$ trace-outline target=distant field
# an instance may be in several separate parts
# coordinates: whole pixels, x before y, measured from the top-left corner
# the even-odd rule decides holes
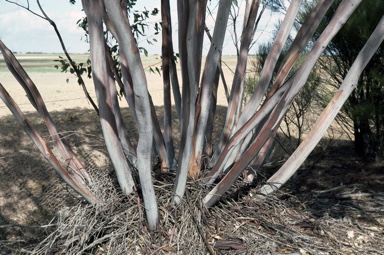
[[[52,73],[59,72],[61,68],[57,69],[53,66],[58,65],[60,67],[60,63],[54,60],[59,60],[59,56],[65,58],[65,54],[16,54],[15,56],[22,65],[27,72],[37,72],[41,73],[54,72]],[[142,56],[142,62],[145,69],[149,70],[150,67],[161,67],[161,58],[157,54],[152,56]],[[71,58],[77,63],[85,63],[89,57],[89,54],[70,54]],[[236,64],[237,56],[223,56],[223,60],[233,71]],[[2,55],[0,53],[0,72],[8,72],[7,68]]]
[[[84,108],[91,109],[91,105],[87,101],[81,88],[77,83],[77,78],[72,74],[68,72],[64,74],[53,66],[61,64],[55,61],[65,54],[16,54],[15,56],[19,61],[38,88],[50,111],[61,111],[65,109]],[[6,66],[2,55],[0,53],[0,81],[24,112],[34,111],[23,90]],[[163,105],[163,85],[162,78],[159,74],[150,72],[150,67],[156,67],[161,68],[161,60],[160,56],[142,56],[143,65],[146,71],[146,75],[148,84],[148,89],[155,105]],[[233,77],[233,72],[236,66],[236,56],[223,56],[223,68],[227,84],[230,89]],[[227,100],[223,86],[219,84],[218,99],[218,105],[227,106]],[[87,61],[89,55],[85,54],[70,54],[75,62],[79,63]],[[86,78],[85,81],[88,91],[95,101],[95,93],[92,80]],[[0,99],[0,117],[11,113]],[[121,106],[126,107],[124,100],[121,100]],[[178,72],[180,78],[180,72]]]
[[[59,60],[59,56],[65,57],[65,54],[16,54],[15,56],[22,65],[27,72],[39,72],[43,73],[50,72],[60,72],[59,69],[54,68],[55,65],[59,65],[60,63],[54,60]],[[84,62],[88,59],[89,55],[87,54],[71,54],[72,59],[77,63]],[[8,71],[2,55],[0,55],[0,72],[4,72]]]

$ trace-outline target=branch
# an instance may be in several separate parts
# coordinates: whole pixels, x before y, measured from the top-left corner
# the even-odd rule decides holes
[[[79,70],[70,56],[67,50],[63,40],[59,31],[54,21],[51,19],[49,17],[44,11],[41,5],[39,0],[36,0],[39,7],[44,16],[45,17],[41,17],[39,14],[38,16],[48,21],[52,26],[53,27],[58,38],[61,46],[71,66],[74,70],[78,78],[78,82],[82,87],[85,94],[87,98],[99,116],[99,110],[95,103],[89,94],[86,88],[84,80],[82,78]]]
[[[13,1],[5,0],[5,1],[10,3],[13,4],[14,4],[22,8],[23,9],[24,9],[33,14],[45,20],[49,20],[47,18],[33,11],[29,8],[29,1],[27,1],[28,6],[27,7],[18,3]]]
[[[69,54],[64,43],[60,33],[54,21],[50,19],[48,15],[46,14],[41,5],[39,0],[36,0],[37,4],[38,4],[39,8],[43,15],[41,15],[31,10],[29,6],[29,1],[27,1],[27,6],[25,6],[14,1],[6,0],[4,1],[14,4],[40,18],[47,21],[52,25],[59,40],[62,48],[71,66],[74,70],[78,78],[78,82],[82,87],[85,94],[87,98],[99,116],[99,111],[96,105],[86,89],[85,83],[81,76],[80,72],[72,59]]]
[[[40,93],[35,85],[28,75],[17,60],[10,50],[5,46],[0,39],[0,48],[3,54],[4,60],[7,66],[10,71],[18,81],[23,88],[27,95],[31,103],[41,116],[43,119],[50,134],[54,140],[60,154],[62,155],[66,162],[68,167],[75,173],[75,177],[78,177],[81,182],[84,178],[89,184],[93,182],[85,167],[62,138],[60,137],[53,120],[50,115],[47,109],[43,99]]]
[[[30,228],[45,228],[54,227],[58,226],[58,224],[54,224],[40,225],[42,226],[38,225],[30,225],[14,224],[7,224],[5,225],[0,225],[0,229],[3,228],[11,228],[15,227]]]

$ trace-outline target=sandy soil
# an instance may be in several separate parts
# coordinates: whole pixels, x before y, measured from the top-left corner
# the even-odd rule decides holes
[[[68,73],[63,73],[56,71],[58,72],[39,73],[33,72],[29,74],[39,90],[46,104],[49,111],[58,111],[77,108],[86,109],[93,109],[86,99],[82,89],[77,83],[76,77]],[[9,72],[0,72],[0,82],[2,84],[24,112],[29,112],[34,111],[27,98],[23,89]],[[147,70],[147,76],[148,88],[152,97],[153,101],[156,106],[159,106],[163,104],[163,100],[162,77],[157,74],[151,73]],[[222,85],[220,85],[218,93],[218,105],[226,106],[227,104],[225,93]],[[92,80],[86,79],[85,81],[88,90],[95,102],[95,94]],[[0,117],[11,113],[0,99]],[[229,71],[226,75],[227,82],[231,81],[233,77]],[[127,107],[125,100],[121,100],[121,107]]]

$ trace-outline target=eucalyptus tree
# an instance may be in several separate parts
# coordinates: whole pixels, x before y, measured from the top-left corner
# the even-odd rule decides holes
[[[312,69],[326,47],[362,0],[345,0],[340,3],[327,27],[306,55],[299,68],[289,78],[287,75],[308,43],[333,0],[319,1],[299,30],[287,53],[278,67],[277,62],[302,4],[302,0],[292,0],[287,9],[279,31],[264,64],[259,81],[249,101],[243,108],[241,103],[249,49],[258,23],[260,11],[269,1],[247,0],[239,46],[239,54],[232,82],[225,122],[213,154],[206,153],[211,142],[213,126],[210,122],[216,114],[217,92],[220,74],[220,64],[232,0],[219,1],[213,32],[205,62],[203,62],[203,48],[208,0],[177,1],[177,11],[179,58],[181,81],[175,74],[171,13],[169,0],[161,0],[162,61],[163,69],[165,127],[162,133],[147,86],[147,81],[137,43],[128,16],[126,1],[112,0],[81,0],[86,14],[91,56],[92,76],[96,92],[103,136],[123,194],[131,194],[138,186],[131,173],[138,170],[141,189],[149,228],[153,230],[158,227],[159,217],[156,195],[152,179],[152,161],[158,156],[162,171],[177,171],[174,183],[174,193],[170,195],[175,206],[183,201],[188,178],[203,180],[210,189],[201,202],[207,207],[213,206],[238,178],[253,160],[253,166],[261,166],[281,121],[295,97],[303,87]],[[313,139],[304,141],[290,159],[260,190],[264,194],[269,194],[282,185],[296,170],[316,144],[346,98],[354,87],[357,77],[383,38],[383,19],[347,75],[341,88],[311,133]],[[75,165],[65,165],[50,152],[4,89],[0,86],[1,98],[5,101],[21,124],[64,180],[82,195],[91,203],[103,204],[91,191],[92,181],[83,167],[79,172]],[[54,126],[44,108],[44,102],[31,81],[10,51],[1,42],[0,47],[10,69],[25,88],[32,103],[47,121],[48,128]],[[120,85],[136,121],[139,132],[138,143],[133,146],[123,124],[115,88],[115,82]],[[170,112],[171,87],[179,112],[181,136],[178,156],[174,153]],[[106,42],[106,33],[115,37],[119,47],[118,56],[121,72],[116,72]],[[202,164],[205,157],[210,158],[210,164]],[[277,76],[272,81],[272,72],[277,68]],[[58,131],[51,128],[53,134]]]
[[[384,87],[383,83],[384,75],[383,67],[384,61],[384,46],[383,43],[375,53],[362,74],[358,82],[356,90],[354,90],[341,111],[352,120],[353,125],[351,129],[354,135],[354,139],[356,151],[362,156],[380,159],[384,158]],[[323,69],[329,74],[332,85],[337,87],[343,82],[343,78],[346,74],[366,41],[376,26],[382,15],[384,15],[384,6],[381,2],[375,1],[363,1],[345,25],[328,46],[325,51],[326,58],[322,58],[320,63]],[[332,17],[339,1],[335,1],[334,5],[330,8],[318,30],[315,39],[326,27],[330,17]],[[354,31],[358,26],[358,32]]]

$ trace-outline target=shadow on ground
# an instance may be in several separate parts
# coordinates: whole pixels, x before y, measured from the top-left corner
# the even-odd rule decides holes
[[[41,241],[49,231],[50,227],[38,227],[49,225],[54,220],[55,214],[59,209],[78,203],[78,196],[63,183],[32,142],[12,116],[0,118],[0,246],[0,250],[16,250],[20,247],[24,247],[31,243]],[[101,167],[108,168],[108,163],[102,159],[106,159],[104,147],[99,132],[99,127],[96,115],[92,111],[76,110],[51,113],[59,131],[76,150],[89,168]],[[27,117],[51,148],[53,144],[43,123],[36,113],[28,113]]]
[[[50,166],[43,158],[24,132],[11,116],[0,118],[0,249],[9,252],[16,251],[23,247],[27,247],[42,240],[55,227],[49,227],[50,223],[55,223],[55,215],[61,208],[73,206],[78,203],[79,197],[62,182]],[[297,174],[284,188],[281,198],[289,200],[293,196],[297,197],[301,204],[314,218],[329,217],[342,221],[352,222],[356,220],[366,220],[382,226],[383,222],[383,190],[384,184],[383,163],[366,163],[355,155],[352,143],[348,141],[324,140],[321,144],[327,144],[325,151],[320,144],[303,166],[301,166]],[[51,113],[58,129],[91,171],[110,173],[111,169],[101,133],[98,117],[93,110],[75,109]],[[27,117],[48,143],[52,146],[52,142],[41,120],[36,114],[30,113]],[[270,176],[278,167],[279,163],[268,167],[264,167],[258,176],[257,183],[244,191],[253,192],[253,188]],[[136,139],[137,131],[127,108],[123,112],[129,134]],[[218,113],[215,126],[218,131],[224,122],[225,107],[218,107]],[[287,157],[283,150],[277,146],[274,158],[271,162],[277,162]],[[175,147],[178,148],[178,132],[176,116],[174,116],[174,127]],[[162,113],[159,107],[157,112],[161,119]],[[238,200],[245,194],[239,193]],[[361,193],[365,196],[353,195]]]

